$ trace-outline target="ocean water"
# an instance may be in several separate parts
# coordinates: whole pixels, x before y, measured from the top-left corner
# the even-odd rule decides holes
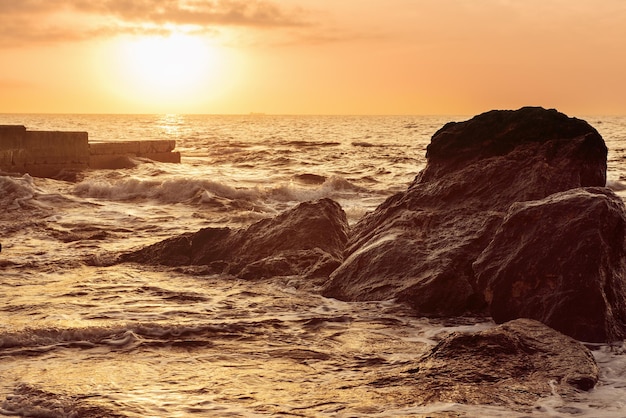
[[[141,247],[177,234],[211,226],[242,227],[306,201],[328,197],[340,202],[352,224],[394,192],[404,190],[426,163],[425,150],[433,133],[448,121],[468,119],[462,116],[429,116],[366,117],[320,116],[66,115],[0,115],[0,124],[22,124],[33,130],[87,130],[91,140],[175,139],[182,156],[182,164],[143,162],[133,169],[88,171],[75,183],[21,176],[0,176],[0,416],[74,417],[303,416],[377,417],[406,416],[525,416],[626,417],[626,357],[623,346],[594,346],[594,354],[603,374],[597,387],[574,402],[553,395],[539,400],[532,410],[519,412],[496,406],[448,404],[416,405],[409,387],[380,388],[369,384],[381,376],[402,372],[449,331],[477,331],[494,326],[490,321],[471,319],[436,320],[416,317],[393,302],[348,303],[322,297],[298,288],[288,279],[271,282],[240,281],[227,277],[183,274],[175,270],[126,264],[98,268],[97,260],[112,252]],[[601,132],[609,148],[608,185],[626,199],[626,117],[577,117],[584,118]]]

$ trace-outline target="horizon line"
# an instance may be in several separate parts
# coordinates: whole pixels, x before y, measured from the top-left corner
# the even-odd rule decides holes
[[[169,115],[192,116],[223,116],[280,117],[442,117],[447,116],[470,117],[494,110],[516,110],[514,109],[492,109],[476,113],[379,113],[330,113],[326,114],[322,113],[274,113],[258,112],[236,113],[196,113],[174,112],[141,112],[135,113],[125,112],[121,113],[99,112],[0,112],[0,115],[52,115],[61,116],[65,115],[90,116],[152,116],[157,115],[164,116]],[[626,117],[626,114],[612,113],[602,114],[598,113],[592,114],[582,114],[581,112],[580,116],[589,117]],[[567,113],[568,116],[576,117],[575,115]],[[557,109],[555,110],[567,114]]]

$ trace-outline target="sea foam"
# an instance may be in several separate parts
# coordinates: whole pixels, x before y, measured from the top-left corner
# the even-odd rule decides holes
[[[367,191],[362,187],[358,186],[340,176],[331,176],[327,178],[319,176],[325,180],[319,184],[303,184],[299,182],[289,181],[266,185],[259,185],[251,187],[238,187],[219,181],[194,178],[172,178],[161,180],[134,178],[126,178],[113,180],[107,179],[93,179],[84,181],[74,186],[73,193],[77,197],[116,201],[156,201],[167,204],[183,203],[188,204],[221,204],[224,200],[263,203],[268,200],[272,200],[280,202],[300,202],[320,199],[341,197],[345,193],[353,194]]]

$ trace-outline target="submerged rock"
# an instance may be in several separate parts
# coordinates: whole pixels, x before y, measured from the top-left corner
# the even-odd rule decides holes
[[[295,275],[310,278],[327,277],[340,264],[347,237],[348,226],[345,213],[337,203],[328,198],[315,202],[302,203],[296,207],[270,219],[264,219],[244,229],[235,230],[228,228],[206,228],[197,232],[174,237],[134,252],[122,255],[119,261],[173,266],[204,265],[210,273],[225,273],[248,279]]]
[[[377,300],[394,298],[411,306],[419,313],[427,315],[453,315],[481,311],[485,305],[481,294],[473,288],[475,281],[472,264],[490,242],[510,205],[518,201],[541,199],[554,193],[583,186],[605,186],[607,147],[598,132],[584,121],[566,116],[556,111],[539,108],[523,108],[516,111],[491,111],[460,123],[448,123],[433,136],[427,152],[427,165],[405,192],[392,196],[374,211],[362,218],[354,228],[345,253],[345,260],[326,284],[322,294],[344,300]]]
[[[488,330],[476,333],[453,333],[443,339],[428,353],[420,359],[418,365],[399,376],[378,379],[373,385],[383,387],[396,386],[412,384],[415,389],[410,396],[418,403],[446,402],[505,406],[515,410],[527,410],[534,406],[539,399],[557,394],[565,398],[574,398],[578,392],[591,390],[599,380],[599,370],[591,352],[582,344],[536,321],[528,319],[518,319]]]
[[[607,188],[584,188],[559,193],[542,200],[514,203],[492,241],[473,265],[477,279],[477,284],[490,306],[490,314],[497,323],[521,317],[537,319],[563,333],[583,341],[596,342],[614,341],[626,337],[626,209],[621,199]]]

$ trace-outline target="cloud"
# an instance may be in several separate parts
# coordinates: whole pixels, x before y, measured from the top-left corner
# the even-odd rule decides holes
[[[7,15],[11,15],[27,13],[36,13],[38,14],[56,10],[68,2],[64,0],[23,0],[19,1],[7,0],[0,0],[0,14],[4,16]]]
[[[103,0],[99,1],[87,0],[0,0],[0,46],[17,46],[45,42],[73,41],[120,34],[167,33],[172,25],[183,25],[192,27],[195,32],[214,33],[216,28],[227,26],[270,29],[305,27],[309,25],[306,12],[297,8],[286,8],[268,0],[215,0],[211,1],[191,0]],[[74,24],[67,24],[69,18],[73,18]]]
[[[131,21],[160,24],[168,23],[173,24],[235,26],[272,27],[285,27],[300,26],[305,24],[300,12],[286,10],[273,3],[263,0],[250,1],[238,0],[194,1],[172,0],[138,0],[134,1],[122,0],[107,0],[96,2],[85,0],[67,0],[68,5],[77,10],[84,12],[115,16],[125,21]]]

